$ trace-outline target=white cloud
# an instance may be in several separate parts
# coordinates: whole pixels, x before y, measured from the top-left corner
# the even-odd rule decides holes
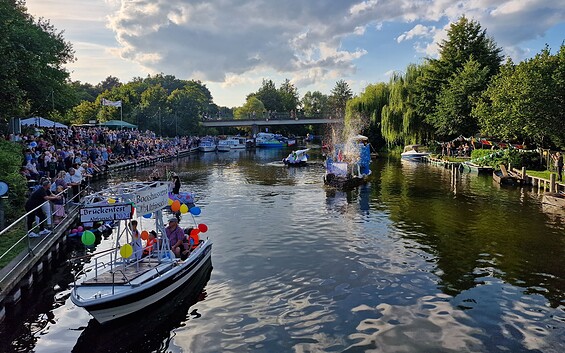
[[[185,79],[198,78],[217,87],[249,87],[251,81],[261,81],[261,77],[291,77],[298,87],[310,87],[316,84],[327,85],[329,80],[342,79],[363,80],[370,76],[379,78],[366,67],[370,66],[384,72],[424,56],[437,56],[437,43],[446,37],[446,29],[462,15],[477,20],[498,45],[516,60],[540,50],[525,48],[523,43],[544,37],[549,29],[565,22],[565,0],[342,0],[338,1],[260,0],[237,2],[226,0],[38,0],[26,0],[33,15],[50,18],[57,28],[65,30],[65,37],[75,45],[80,66],[70,66],[76,76],[89,63],[95,68],[108,67],[103,73],[98,73],[100,80],[111,74],[119,76],[117,71],[130,73],[136,69],[140,77],[148,73],[164,72]],[[395,50],[411,40],[413,51],[399,58]],[[374,39],[378,32],[380,38],[395,38],[383,54],[381,42]],[[108,47],[95,54],[84,47],[88,43]],[[94,72],[83,72],[81,77],[94,77]],[[102,53],[111,53],[112,57],[101,59]],[[357,72],[363,72],[366,77],[355,77]]]
[[[410,30],[397,37],[397,42],[399,43],[405,40],[409,40],[418,37],[425,37],[423,38],[433,37],[433,36],[436,31],[436,30],[435,26],[424,26],[420,24],[419,24],[415,26]]]

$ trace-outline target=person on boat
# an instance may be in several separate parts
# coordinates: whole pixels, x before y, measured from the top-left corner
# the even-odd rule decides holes
[[[554,161],[554,165],[556,169],[558,176],[558,181],[562,181],[564,179],[562,178],[564,162],[563,157],[560,152],[556,152],[552,157]]]
[[[174,172],[172,176],[173,188],[172,193],[176,195],[177,195],[181,192],[180,191],[181,184],[179,176],[175,173]]]
[[[151,230],[149,233],[145,248],[144,247],[143,254],[144,256],[148,256],[153,252],[154,248],[154,245],[156,249],[157,239],[157,234],[155,230]]]
[[[143,251],[141,240],[141,235],[138,229],[137,230],[138,223],[135,219],[130,222],[130,228],[132,236],[132,240],[133,254],[134,254],[136,259],[140,259],[142,254],[142,249]]]
[[[168,238],[170,245],[171,250],[172,250],[177,258],[181,258],[181,252],[185,250],[184,247],[183,242],[185,238],[184,232],[182,228],[178,224],[178,220],[175,216],[169,219],[169,224],[166,228],[166,234]]]

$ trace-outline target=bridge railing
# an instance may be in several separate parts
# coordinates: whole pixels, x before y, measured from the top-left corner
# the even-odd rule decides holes
[[[256,113],[251,113],[246,115],[241,119],[248,120],[289,120],[312,119],[332,119],[331,115],[320,113],[306,114],[303,112],[263,112],[262,114]],[[203,121],[210,121],[235,120],[234,115],[221,115],[219,116],[213,116],[203,117]]]

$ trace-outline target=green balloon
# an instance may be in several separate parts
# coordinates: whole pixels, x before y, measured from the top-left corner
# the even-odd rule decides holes
[[[84,231],[81,237],[81,239],[84,245],[90,246],[90,245],[94,244],[94,243],[96,239],[94,233],[90,232],[92,231],[85,230],[87,231]]]

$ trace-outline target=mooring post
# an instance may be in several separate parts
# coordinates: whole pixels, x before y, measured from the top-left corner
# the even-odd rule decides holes
[[[524,184],[528,184],[528,178],[526,174],[526,167],[522,167],[522,179]]]
[[[552,173],[551,175],[550,173],[550,184],[549,191],[551,192],[555,192],[556,190],[556,175]]]

